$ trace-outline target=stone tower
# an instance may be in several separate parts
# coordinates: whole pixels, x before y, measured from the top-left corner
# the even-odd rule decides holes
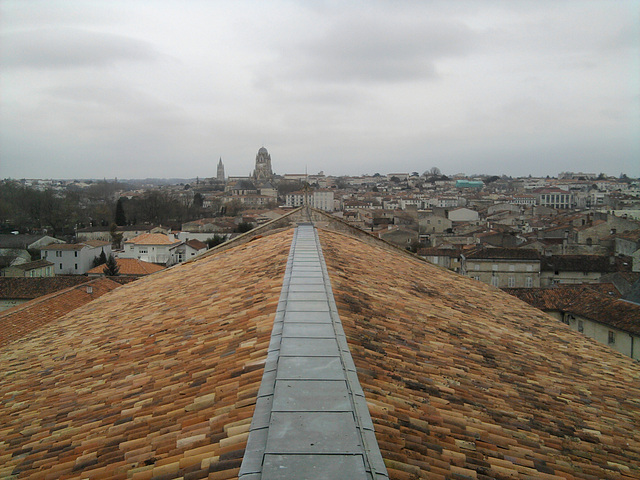
[[[271,181],[274,175],[272,170],[271,163],[271,158],[266,148],[261,147],[258,152],[256,157],[255,164],[255,169],[252,176],[254,180],[259,181]]]
[[[225,174],[224,167],[221,157],[217,166],[217,180],[223,182],[225,181]]]

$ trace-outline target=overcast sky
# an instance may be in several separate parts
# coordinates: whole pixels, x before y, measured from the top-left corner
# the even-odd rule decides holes
[[[261,145],[269,149],[276,174],[324,171],[332,175],[425,171],[436,165],[446,174],[556,175],[564,170],[640,176],[640,0],[574,1],[425,1],[310,1],[0,0],[0,178],[122,178],[215,176],[217,160],[222,157],[228,175],[249,175]]]

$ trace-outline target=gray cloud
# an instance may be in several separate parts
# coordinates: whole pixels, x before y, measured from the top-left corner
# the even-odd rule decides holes
[[[5,66],[39,68],[70,68],[74,67],[107,65],[117,61],[147,61],[157,58],[157,54],[148,43],[124,36],[106,33],[86,31],[82,29],[65,27],[66,28],[45,28],[33,30],[26,30],[3,34],[0,38],[2,61]]]
[[[472,30],[461,22],[435,22],[419,18],[392,18],[382,15],[375,16],[358,14],[339,19],[318,34],[283,47],[279,64],[289,65],[281,70],[283,76],[290,75],[322,81],[341,82],[391,82],[433,78],[437,76],[435,61],[446,57],[467,55],[472,49],[474,34]]]

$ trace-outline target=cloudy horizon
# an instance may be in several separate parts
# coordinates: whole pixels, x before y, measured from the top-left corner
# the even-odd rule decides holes
[[[222,157],[227,175],[248,175],[261,145],[269,150],[277,174],[324,171],[328,176],[423,171],[435,166],[445,173],[552,176],[568,170],[640,177],[640,0],[564,1],[410,1],[299,2],[130,0],[122,1],[0,0],[0,178],[187,178],[215,176],[218,159]]]

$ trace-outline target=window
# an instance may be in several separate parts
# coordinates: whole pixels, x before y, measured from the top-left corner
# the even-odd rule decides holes
[[[510,272],[514,272],[515,270],[515,265],[509,265],[509,270]]]
[[[75,270],[78,270],[78,264],[75,264],[74,266]]]
[[[508,280],[508,287],[512,288],[515,287],[516,282],[515,281],[515,277],[509,277]]]
[[[578,320],[578,331],[581,333],[585,332],[584,331],[584,324],[583,320]]]
[[[562,322],[568,325],[570,325],[571,321],[575,320],[574,319],[573,315],[566,313],[563,317]]]
[[[75,258],[76,257],[78,257],[78,253],[76,250],[74,253]]]
[[[525,287],[528,288],[532,288],[532,277],[526,277],[525,282]]]
[[[148,250],[146,248],[144,249],[141,248],[139,251],[140,254],[144,254],[148,253]]]
[[[479,264],[475,264],[474,266],[474,270],[478,271],[480,270],[480,266]]]
[[[498,270],[498,266],[497,264],[493,264],[492,267],[492,271],[496,271]]]
[[[480,277],[478,276],[474,276],[473,279],[477,281],[480,281]]]
[[[527,265],[526,270],[528,272],[532,272],[533,270],[533,266],[531,265]]]
[[[608,335],[608,344],[610,345],[614,345],[615,343],[615,332],[611,330],[609,330]]]
[[[59,269],[62,270],[63,266],[61,262],[59,265]]]
[[[44,257],[46,260],[48,252],[46,250],[44,253]]]
[[[492,276],[491,281],[491,285],[497,287],[499,286],[499,278],[496,276]]]

